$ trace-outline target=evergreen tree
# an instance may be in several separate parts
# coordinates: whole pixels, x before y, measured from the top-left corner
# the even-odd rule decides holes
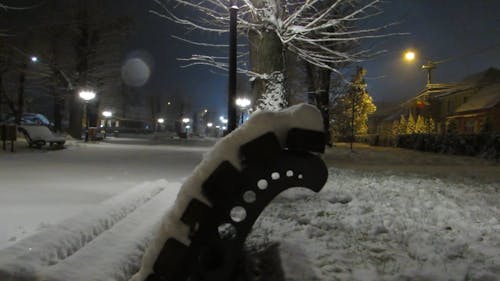
[[[406,134],[407,126],[407,121],[404,115],[401,115],[398,128],[398,135],[402,135]]]
[[[332,116],[334,120],[333,127],[335,134],[337,135],[346,137],[358,134],[366,134],[368,130],[367,122],[368,120],[368,116],[376,111],[376,107],[373,102],[373,100],[366,90],[366,84],[364,78],[363,78],[366,72],[363,68],[359,67],[350,84],[346,91],[334,100],[334,103],[332,109]]]
[[[422,134],[426,132],[426,128],[425,119],[423,116],[419,115],[418,114],[417,120],[415,126],[415,133],[418,134]]]
[[[413,134],[415,133],[416,123],[414,118],[412,114],[410,112],[408,119],[406,129],[406,134]]]
[[[426,133],[430,134],[434,134],[436,131],[436,126],[434,121],[432,117],[430,117],[425,120]]]
[[[398,120],[394,120],[392,124],[391,132],[391,136],[395,136],[399,135],[400,131],[400,122]]]

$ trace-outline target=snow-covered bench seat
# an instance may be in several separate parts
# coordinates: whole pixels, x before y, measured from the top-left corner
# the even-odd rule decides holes
[[[19,281],[33,280],[56,281],[69,281],[106,280],[125,281],[130,279],[140,268],[144,252],[150,241],[158,232],[163,220],[174,201],[179,190],[180,184],[171,184],[163,180],[145,183],[105,201],[91,209],[32,235],[0,251],[0,280]]]
[[[50,146],[57,145],[57,147],[62,147],[65,142],[65,137],[56,136],[50,131],[48,127],[44,126],[32,125],[23,125],[18,127],[18,129],[25,137],[30,147],[35,147],[40,148],[48,142]]]

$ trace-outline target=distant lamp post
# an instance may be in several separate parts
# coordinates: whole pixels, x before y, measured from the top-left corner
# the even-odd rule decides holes
[[[103,111],[102,114],[104,117],[108,118],[112,117],[112,112],[110,111]]]
[[[88,142],[89,138],[89,125],[88,112],[88,108],[87,104],[96,97],[96,93],[94,91],[90,90],[83,90],[79,92],[79,97],[84,101],[84,105],[85,125],[85,142]]]
[[[236,100],[236,104],[240,109],[240,124],[243,124],[244,122],[245,109],[249,106],[250,106],[251,102],[250,99],[246,98],[237,98]]]
[[[103,110],[102,115],[104,118],[104,138],[106,138],[107,134],[107,128],[108,120],[112,117],[113,113],[110,111],[104,111]]]
[[[213,123],[209,123],[211,122],[207,123],[207,127],[210,128],[214,127],[213,126]]]
[[[38,61],[38,57],[34,56],[33,57],[32,55],[31,60],[33,63],[37,63]]]
[[[190,118],[183,118],[182,121],[183,124],[184,122],[184,126],[186,134],[188,133],[188,129],[191,127],[187,124],[189,124],[191,120]]]
[[[227,124],[228,122],[228,118],[227,120],[224,116],[220,116],[219,119],[223,124]]]
[[[159,118],[157,119],[157,123],[156,130],[157,132],[161,130],[162,125],[164,124],[165,120],[164,118]]]

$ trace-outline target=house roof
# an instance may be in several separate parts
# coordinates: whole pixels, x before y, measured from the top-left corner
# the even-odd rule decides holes
[[[448,90],[438,94],[434,96],[438,98],[454,94],[460,92],[472,89],[478,89],[484,86],[493,84],[500,83],[500,70],[493,67],[491,67],[486,70],[466,77],[458,82],[450,84],[451,86]]]
[[[470,112],[475,111],[485,110],[493,107],[500,103],[500,82],[495,84],[486,86],[480,89],[475,95],[471,96],[467,102],[459,106],[455,111],[456,114],[462,113],[466,113]]]
[[[500,70],[496,68],[492,67],[490,67],[484,71],[468,76],[461,80],[460,82],[468,84],[476,84],[474,85],[487,84],[500,83]]]

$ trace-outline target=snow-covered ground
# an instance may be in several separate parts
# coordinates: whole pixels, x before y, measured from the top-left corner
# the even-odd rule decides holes
[[[325,153],[325,162],[329,165],[330,177],[322,192],[315,194],[299,189],[290,191],[276,199],[266,210],[255,226],[248,243],[257,247],[272,241],[284,241],[288,245],[299,245],[313,267],[312,273],[302,277],[298,271],[289,276],[290,280],[489,280],[500,280],[500,165],[480,159],[440,155],[388,148],[356,147],[352,154],[343,143]],[[25,258],[32,264],[49,265],[59,261],[58,266],[50,266],[46,276],[65,276],[60,271],[64,264],[80,270],[82,257],[95,257],[95,252],[103,245],[109,245],[119,229],[130,250],[135,254],[127,261],[117,260],[127,249],[116,245],[117,250],[98,260],[89,258],[88,268],[99,268],[104,276],[127,262],[141,260],[140,256],[166,211],[165,201],[171,201],[184,178],[188,176],[210,146],[210,142],[193,141],[170,143],[132,139],[117,139],[112,143],[86,144],[71,141],[67,149],[58,151],[40,151],[21,148],[15,154],[0,152],[0,265],[16,261],[6,250],[18,253],[26,246],[29,252]],[[46,237],[58,222],[59,226],[84,227],[89,233],[78,243],[90,245],[76,255],[68,249],[54,253],[29,247],[30,239],[18,241],[29,234]],[[123,280],[139,268],[126,263],[125,275],[117,275],[115,280]],[[283,255],[284,263],[291,264],[300,254]],[[75,244],[60,237],[61,243]],[[33,256],[40,259],[33,262]]]

